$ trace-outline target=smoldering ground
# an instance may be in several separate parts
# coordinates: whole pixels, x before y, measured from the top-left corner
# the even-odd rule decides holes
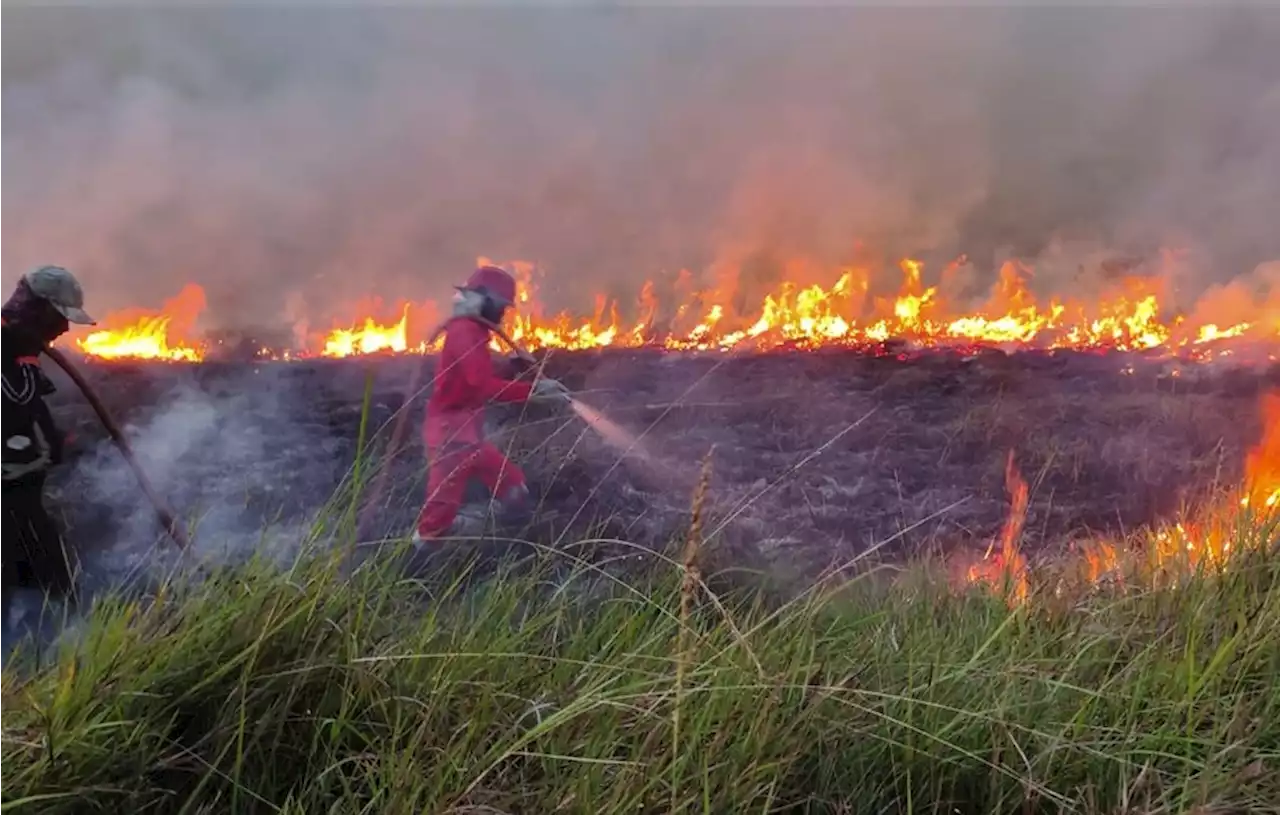
[[[981,291],[1004,255],[1045,259],[1035,287],[1079,292],[1078,267],[1097,272],[1100,254],[1147,254],[1160,245],[1191,250],[1175,271],[1185,307],[1205,289],[1280,257],[1273,209],[1280,196],[1280,13],[1272,8],[648,8],[42,8],[9,4],[4,32],[3,263],[5,287],[30,263],[60,262],[79,272],[95,309],[156,305],[188,281],[207,287],[209,328],[348,316],[342,306],[364,296],[436,298],[479,256],[535,259],[551,270],[545,295],[552,306],[589,309],[592,290],[630,298],[645,276],[686,266],[716,278],[757,258],[924,257],[933,269],[967,251]],[[778,275],[777,264],[755,263],[753,275]]]
[[[353,438],[333,437],[325,424],[297,420],[305,393],[273,385],[251,367],[224,371],[214,384],[201,379],[191,369],[173,368],[160,377],[116,368],[99,383],[120,415],[139,463],[161,495],[192,530],[193,557],[180,564],[136,478],[69,382],[64,385],[55,402],[58,417],[77,432],[70,460],[55,477],[49,502],[60,512],[81,555],[86,587],[159,578],[169,570],[199,562],[229,564],[255,555],[287,563],[312,536],[312,523],[351,464]]]

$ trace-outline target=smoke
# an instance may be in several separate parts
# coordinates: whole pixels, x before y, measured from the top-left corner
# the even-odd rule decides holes
[[[195,522],[190,551],[181,554],[164,535],[132,472],[114,446],[105,439],[53,471],[47,504],[62,521],[64,535],[80,553],[77,589],[89,596],[114,589],[147,589],[196,568],[238,564],[256,556],[283,566],[320,538],[316,520],[324,517],[325,501],[345,474],[355,442],[330,433],[332,417],[315,411],[316,389],[307,382],[236,370],[225,378],[201,385],[179,369],[171,370],[173,377],[149,382],[115,382],[114,403],[129,403],[123,391],[165,391],[123,427],[143,468],[183,521]],[[0,660],[6,661],[18,639],[31,635],[41,648],[82,628],[83,619],[62,619],[63,606],[34,589],[16,589],[6,604]],[[52,406],[61,426],[75,425],[74,416],[93,421],[81,402],[69,393],[75,387],[61,372],[53,372],[59,387]]]
[[[1160,246],[1184,250],[1176,281],[1187,298],[1280,257],[1275,205],[1280,199],[1280,13],[1273,9],[1166,8],[1159,9],[675,8],[655,9],[9,8],[3,36],[3,265],[6,288],[30,264],[56,261],[80,273],[93,310],[157,305],[190,281],[205,286],[215,327],[350,317],[342,305],[366,297],[442,299],[478,256],[537,259],[549,272],[543,295],[552,307],[590,308],[591,290],[634,298],[642,279],[661,272],[742,268],[744,277],[777,275],[780,262],[802,256],[821,266],[855,257],[923,257],[934,271],[966,252],[975,282],[989,285],[1000,262],[1011,256],[1052,259],[1036,286],[1053,289],[1109,254],[1151,255]]]
[[[247,375],[224,382],[214,391],[182,379],[124,428],[141,466],[184,523],[193,524],[192,546],[197,560],[222,563],[240,561],[256,553],[281,560],[293,556],[305,542],[316,510],[331,493],[350,459],[350,443],[325,432],[324,424],[299,412],[302,397],[286,383]],[[176,565],[172,542],[164,538],[155,513],[122,456],[109,441],[103,440],[58,477],[60,504],[68,504],[73,532],[87,556],[85,575],[94,584],[108,584],[139,575],[157,576]]]

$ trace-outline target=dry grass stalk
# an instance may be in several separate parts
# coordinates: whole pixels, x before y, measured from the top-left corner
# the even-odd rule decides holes
[[[672,709],[672,737],[673,741],[672,762],[673,783],[678,776],[678,763],[676,759],[680,753],[680,715],[682,703],[684,681],[689,659],[689,644],[688,637],[693,602],[700,580],[698,557],[701,549],[703,513],[711,475],[714,446],[704,456],[700,475],[692,500],[690,526],[683,553],[683,576],[680,587],[680,626],[678,634],[674,705]],[[678,784],[672,783],[673,803],[678,793]]]

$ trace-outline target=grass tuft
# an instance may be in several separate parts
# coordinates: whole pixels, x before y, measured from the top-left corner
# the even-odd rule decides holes
[[[283,571],[262,561],[217,573],[199,584],[171,585],[145,601],[107,598],[43,664],[11,658],[3,677],[4,810],[39,812],[832,812],[1220,812],[1270,809],[1280,797],[1280,566],[1273,550],[1275,525],[1236,530],[1237,556],[1178,580],[1059,581],[1015,605],[978,587],[959,593],[926,568],[911,568],[892,581],[877,572],[779,604],[714,598],[699,575],[700,517],[679,562],[656,558],[652,573],[625,586],[584,565],[567,578],[555,554],[477,582],[451,567],[425,581],[405,579],[388,556],[345,574],[340,555],[311,553]]]

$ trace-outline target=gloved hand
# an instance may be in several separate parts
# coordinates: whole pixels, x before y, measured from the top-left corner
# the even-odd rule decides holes
[[[533,388],[533,398],[541,401],[558,402],[568,402],[571,398],[569,390],[558,380],[543,377],[537,380]]]

